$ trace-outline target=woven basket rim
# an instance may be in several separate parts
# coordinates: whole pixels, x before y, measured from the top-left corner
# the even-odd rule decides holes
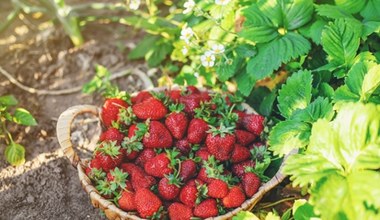
[[[119,208],[114,204],[101,196],[85,173],[84,169],[90,159],[90,158],[81,159],[75,152],[72,145],[71,140],[66,140],[71,137],[70,135],[70,129],[72,120],[76,117],[76,115],[88,112],[92,113],[100,119],[101,109],[95,106],[89,105],[78,105],[70,108],[61,114],[57,124],[57,134],[59,142],[65,154],[69,159],[76,169],[77,167],[79,179],[83,188],[88,194],[94,207],[99,208],[104,211],[108,219],[121,219],[142,220],[143,218],[138,217],[135,212],[127,212]],[[277,185],[284,180],[285,176],[281,172],[283,166],[285,161],[288,156],[295,153],[293,150],[290,154],[286,155],[279,169],[271,180],[260,186],[259,190],[252,197],[248,199],[239,207],[225,214],[215,217],[207,218],[207,220],[221,220],[230,219],[239,212],[243,210],[250,210],[258,203],[265,194]],[[243,106],[246,111],[250,113],[256,113],[256,111],[247,104],[243,102]],[[144,91],[161,91],[168,88],[166,87],[159,87]],[[206,89],[201,89],[202,91],[206,91]],[[172,88],[178,88],[177,86]]]

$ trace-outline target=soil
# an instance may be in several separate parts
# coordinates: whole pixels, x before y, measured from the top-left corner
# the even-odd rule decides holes
[[[13,94],[19,101],[19,105],[29,110],[38,121],[38,126],[30,127],[8,125],[8,129],[12,134],[15,141],[25,146],[26,163],[17,167],[10,166],[4,159],[5,142],[0,138],[0,219],[104,219],[103,215],[91,205],[89,198],[80,185],[76,170],[70,163],[61,150],[56,137],[56,125],[59,115],[68,108],[75,105],[86,104],[101,105],[103,99],[98,95],[87,95],[79,91],[63,95],[41,94],[30,93],[13,84],[4,75],[0,75],[0,95]],[[141,33],[120,24],[92,22],[83,27],[82,32],[85,38],[85,45],[75,49],[61,28],[49,26],[47,17],[33,18],[29,15],[25,15],[16,19],[8,29],[0,34],[0,67],[7,71],[10,75],[25,86],[39,90],[48,90],[52,91],[80,87],[95,75],[94,64],[100,64],[105,66],[113,72],[123,71],[128,68],[137,67],[148,75],[155,85],[160,72],[150,70],[141,62],[131,62],[126,58],[129,51],[141,37]],[[72,138],[82,158],[90,153],[97,135],[97,119],[89,115],[84,115],[76,119],[73,128]],[[124,90],[131,92],[143,89],[145,85],[141,78],[134,75],[128,75],[117,80],[117,84]],[[0,20],[3,21],[12,8],[11,2],[1,1],[0,6]],[[283,186],[279,187],[270,194],[280,195]],[[68,3],[76,1],[65,1]]]

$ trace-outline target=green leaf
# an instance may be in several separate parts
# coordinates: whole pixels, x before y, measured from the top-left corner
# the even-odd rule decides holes
[[[360,12],[366,4],[366,1],[364,0],[359,1],[345,0],[335,0],[336,5],[348,12],[354,14]]]
[[[237,56],[244,58],[247,58],[255,56],[257,53],[256,48],[254,46],[247,44],[243,44],[238,46],[237,46],[235,50]]]
[[[312,191],[312,195],[310,199],[311,202],[315,203],[315,208],[321,213],[322,219],[379,219],[380,215],[377,208],[380,207],[380,189],[378,186],[380,179],[380,174],[375,171],[358,171],[360,172],[353,173],[347,176],[333,175],[320,181],[317,187]]]
[[[284,9],[283,10],[283,15],[285,15],[285,28],[289,30],[294,30],[301,27],[310,21],[312,17],[314,9],[313,2],[312,0],[295,0],[293,1],[289,1],[290,4],[286,5]]]
[[[362,11],[361,10],[360,15],[364,17],[366,22],[367,21],[371,20],[374,21],[380,21],[380,15],[379,17],[380,11],[380,0],[368,0],[368,1],[366,5]]]
[[[318,5],[314,6],[316,7],[317,14],[323,17],[325,17],[333,19],[349,18],[353,18],[353,16],[348,12],[340,7],[332,5],[324,4],[322,5]]]
[[[334,89],[327,83],[324,82],[320,84],[319,89],[319,94],[320,96],[328,98],[330,100],[332,100],[334,96]]]
[[[6,147],[5,151],[5,155],[6,159],[11,165],[16,166],[20,165],[24,163],[25,163],[25,150],[23,146],[19,144],[12,142],[11,142],[9,146]]]
[[[269,136],[269,145],[270,145],[269,149],[273,151],[275,155],[284,155],[288,153],[294,149],[303,148],[308,144],[311,129],[310,125],[304,122],[288,120],[280,122],[275,126],[272,129]]]
[[[279,92],[278,101],[278,107],[281,113],[285,118],[289,118],[293,113],[297,109],[302,109],[306,108],[309,103],[311,99],[312,81],[312,76],[310,71],[299,71],[287,79],[286,84],[284,84]]]
[[[372,34],[373,33],[378,33],[379,35],[380,31],[380,21],[368,21],[363,23],[363,29],[362,38],[366,37]]]
[[[33,116],[25,109],[21,108],[17,108],[14,113],[13,116],[13,121],[18,124],[21,124],[27,126],[33,126],[37,125],[37,123]]]
[[[248,211],[240,211],[240,212],[235,215],[237,216],[232,217],[232,220],[259,220],[259,218],[252,213]]]
[[[227,58],[222,58],[221,61],[220,65],[217,66],[216,71],[218,77],[222,82],[227,81],[227,80],[235,75],[237,71],[240,66],[242,59],[241,59],[234,57],[228,57],[228,60],[225,59]]]
[[[275,101],[277,96],[277,92],[276,91],[272,91],[269,95],[265,96],[261,103],[260,104],[258,111],[260,114],[268,117],[272,113],[273,105]]]
[[[149,67],[156,67],[167,57],[165,56],[169,55],[173,50],[172,44],[165,41],[158,41],[160,42],[156,42],[155,44],[148,53],[145,54],[145,58],[147,61]]]
[[[290,32],[283,36],[269,43],[260,45],[257,46],[258,50],[258,54],[250,59],[247,66],[247,72],[254,75],[253,76],[255,80],[259,80],[269,76],[272,72],[280,67],[282,63],[286,63],[293,59],[303,55],[307,54],[310,49],[310,42],[305,38],[299,34]]]
[[[314,217],[317,217],[317,215],[315,214],[313,206],[309,203],[307,202],[302,205],[299,206],[294,213],[294,219],[297,220],[308,220]]]
[[[326,120],[331,120],[334,115],[333,107],[331,103],[330,103],[328,99],[320,97],[318,97],[318,98],[304,109],[299,109],[295,111],[294,112],[290,118],[291,120],[300,121],[311,123],[316,122],[318,119],[323,118],[328,119]]]
[[[337,19],[334,23],[330,23],[324,30],[322,33],[322,45],[324,50],[328,55],[328,60],[336,65],[343,65],[348,66],[352,65],[354,59],[360,43],[361,27],[359,27],[349,20],[345,19]]]
[[[128,59],[132,59],[130,60],[144,58],[147,53],[153,49],[156,44],[159,38],[158,36],[146,35],[138,44],[128,55]]]
[[[0,105],[7,107],[10,106],[14,106],[18,104],[18,102],[16,98],[12,95],[7,95],[3,96],[0,96]]]
[[[256,82],[256,81],[251,78],[251,76],[244,71],[238,73],[235,78],[237,83],[238,90],[243,94],[241,95],[247,96],[250,94]]]
[[[361,95],[361,100],[368,100],[369,98],[380,85],[380,65],[375,65],[377,66],[372,67],[364,77],[363,83],[361,88],[360,97]]]
[[[302,34],[304,36],[312,39],[315,44],[319,45],[321,44],[321,40],[322,32],[324,28],[327,23],[326,21],[320,18],[318,18],[318,19],[311,23],[311,24],[300,29],[300,31]]]

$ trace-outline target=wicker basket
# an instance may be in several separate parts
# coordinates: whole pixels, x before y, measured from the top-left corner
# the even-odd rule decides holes
[[[90,159],[81,159],[75,151],[73,144],[71,141],[71,126],[74,119],[77,115],[85,113],[90,113],[100,118],[100,108],[90,105],[77,105],[69,108],[60,115],[57,125],[57,135],[59,143],[64,153],[68,158],[73,166],[78,170],[79,179],[83,188],[89,195],[92,203],[94,207],[99,208],[103,210],[108,219],[129,219],[138,220],[142,219],[137,216],[124,211],[117,207],[116,205],[102,197],[92,184],[90,179],[86,175],[84,170],[89,160]],[[281,172],[282,164],[279,170],[271,180],[261,186],[256,194],[251,198],[247,200],[239,207],[223,215],[207,219],[221,220],[230,219],[239,212],[243,210],[250,210],[260,201],[264,194],[280,183],[285,177]],[[256,113],[249,105],[243,103],[243,106],[248,113]],[[155,88],[154,91],[161,91],[166,88]]]

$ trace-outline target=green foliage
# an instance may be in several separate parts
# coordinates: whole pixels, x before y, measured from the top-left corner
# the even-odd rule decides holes
[[[321,214],[323,218],[332,219],[343,217],[349,219],[355,219],[359,218],[372,219],[379,217],[380,200],[379,199],[380,191],[376,184],[380,179],[380,175],[376,170],[380,168],[380,135],[380,107],[373,104],[355,104],[351,103],[343,106],[338,113],[336,118],[331,122],[325,119],[321,119],[315,123],[312,129],[309,146],[306,151],[300,154],[289,157],[284,170],[286,174],[292,175],[291,179],[295,185],[306,186],[310,186],[311,197],[310,201]]]
[[[6,95],[4,96],[0,96],[0,140],[3,139],[7,145],[4,153],[6,159],[10,164],[15,166],[23,164],[25,161],[25,150],[23,146],[19,144],[14,142],[11,134],[7,128],[7,123],[9,122],[27,126],[33,126],[37,125],[37,123],[33,116],[25,109],[21,108],[16,108],[16,105],[18,105],[17,99],[12,95]]]

